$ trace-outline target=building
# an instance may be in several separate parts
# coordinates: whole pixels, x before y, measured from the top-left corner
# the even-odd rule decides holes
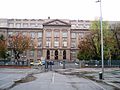
[[[30,35],[31,39],[31,44],[29,45],[33,45],[33,43],[36,43],[36,46],[33,51],[33,49],[23,53],[22,58],[22,60],[38,60],[42,57],[48,60],[61,60],[65,59],[69,61],[77,59],[76,58],[78,49],[79,39],[82,39],[84,36],[85,35],[89,33],[89,29],[91,22],[87,20],[77,20],[59,19],[53,19],[47,18],[49,19],[0,19],[0,33],[4,35],[8,41],[8,48],[9,46],[9,40],[13,34],[21,33],[24,35]],[[13,51],[9,51],[10,56],[11,54],[11,59],[14,59],[13,55]]]

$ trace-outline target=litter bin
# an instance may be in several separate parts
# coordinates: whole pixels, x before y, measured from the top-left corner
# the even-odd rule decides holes
[[[100,80],[103,79],[103,75],[102,72],[99,72],[99,78]]]
[[[65,61],[63,61],[63,69],[65,69]]]

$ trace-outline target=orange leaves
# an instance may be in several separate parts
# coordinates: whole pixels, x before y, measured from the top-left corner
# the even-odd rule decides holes
[[[13,35],[11,41],[11,47],[20,52],[22,52],[28,49],[29,49],[30,39],[28,36],[25,36],[21,34],[17,34],[19,35]]]

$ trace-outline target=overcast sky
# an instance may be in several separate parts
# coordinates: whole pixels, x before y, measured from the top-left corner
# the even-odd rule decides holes
[[[51,18],[52,19],[71,19],[94,20],[94,19],[99,17],[100,15],[99,11],[100,13],[99,3],[95,3],[96,0],[0,0],[0,18],[9,18],[30,19],[32,18],[37,19],[46,19],[49,15]],[[120,21],[120,0],[102,0],[102,7],[103,19],[106,20],[115,20]]]

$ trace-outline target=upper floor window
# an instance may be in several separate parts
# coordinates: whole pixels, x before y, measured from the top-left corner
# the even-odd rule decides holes
[[[67,38],[63,38],[63,41],[67,41]]]
[[[23,27],[27,28],[28,27],[28,23],[23,23]]]
[[[46,32],[46,37],[51,37],[51,32]]]
[[[34,51],[32,49],[29,53],[30,58],[31,57],[34,57]]]
[[[76,38],[76,33],[71,33],[71,37],[73,38]]]
[[[43,56],[42,55],[42,51],[40,50],[38,50],[37,55],[39,57]]]
[[[32,27],[35,27],[35,23],[30,23],[31,28]]]
[[[59,32],[54,32],[54,37],[59,37]]]
[[[67,32],[63,32],[62,35],[63,37],[67,37]]]
[[[52,39],[50,38],[46,38],[46,41],[50,41]]]
[[[38,32],[38,38],[41,38],[42,36],[42,32]]]
[[[21,23],[16,23],[16,28],[20,28],[21,27]]]
[[[54,38],[54,41],[59,41],[59,38]]]
[[[57,47],[59,46],[59,41],[54,41],[54,46]]]
[[[13,34],[13,32],[8,32],[8,37],[11,37]]]
[[[42,47],[42,42],[40,41],[38,41],[38,47]]]
[[[14,23],[9,23],[9,27],[14,27]]]
[[[46,41],[46,46],[49,47],[51,46],[51,42],[50,41]]]
[[[25,36],[27,35],[27,32],[24,32],[22,33],[24,37]]]
[[[67,42],[65,40],[63,43],[63,47],[67,47]]]
[[[71,45],[72,48],[76,48],[76,43],[72,42]]]
[[[30,32],[30,34],[31,38],[35,38],[35,33],[34,32]]]
[[[80,32],[79,35],[80,38],[83,38],[84,37],[84,33],[82,32]]]

